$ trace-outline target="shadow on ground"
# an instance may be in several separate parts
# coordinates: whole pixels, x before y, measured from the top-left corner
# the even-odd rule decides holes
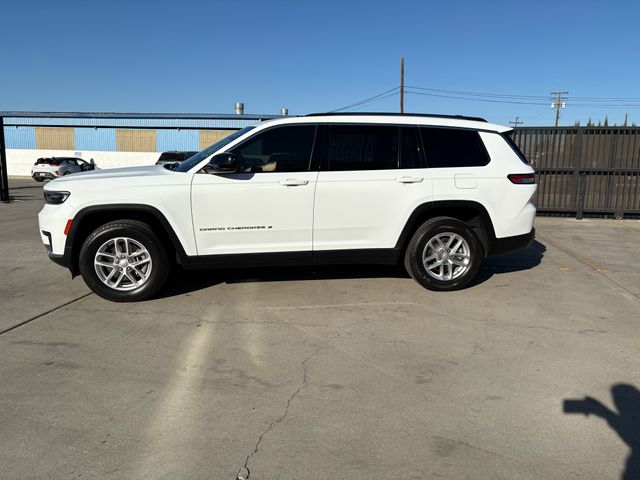
[[[410,278],[402,266],[355,265],[329,266],[252,268],[216,270],[206,270],[184,271],[177,268],[168,284],[155,298],[163,298],[186,294],[210,287],[218,284],[227,283],[269,282],[372,278]],[[494,275],[515,272],[533,268],[541,263],[546,247],[538,241],[534,241],[532,245],[526,250],[512,254],[499,257],[493,257],[486,260],[470,287],[478,285],[486,281]]]
[[[604,419],[607,423],[630,448],[630,452],[627,458],[625,469],[621,476],[621,480],[637,480],[640,476],[640,392],[635,386],[628,384],[616,384],[611,387],[611,393],[616,411],[611,410],[598,400],[588,396],[583,399],[568,399],[563,401],[563,411],[568,414],[582,414],[586,416],[592,415]]]

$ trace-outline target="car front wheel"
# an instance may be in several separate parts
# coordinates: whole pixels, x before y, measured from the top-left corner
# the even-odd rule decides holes
[[[166,250],[157,236],[147,224],[132,220],[122,220],[108,223],[98,228],[87,237],[80,251],[79,268],[85,282],[98,295],[111,301],[136,301],[143,300],[153,295],[164,285],[170,269],[169,260]]]
[[[477,273],[484,258],[484,250],[476,234],[468,224],[450,217],[438,217],[429,220],[420,226],[415,232],[407,248],[405,255],[405,266],[411,277],[428,290],[444,291],[458,290],[467,286],[473,279]]]

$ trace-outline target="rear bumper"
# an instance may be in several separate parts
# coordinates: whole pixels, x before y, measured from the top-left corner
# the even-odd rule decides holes
[[[532,244],[535,238],[535,228],[532,228],[530,232],[522,235],[494,239],[491,246],[488,256],[493,256],[502,255],[526,249]]]
[[[47,172],[35,172],[31,175],[33,179],[53,179],[57,178],[53,173]]]

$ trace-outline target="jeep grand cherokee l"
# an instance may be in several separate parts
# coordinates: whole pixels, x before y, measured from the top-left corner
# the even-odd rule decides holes
[[[457,290],[471,283],[485,257],[528,247],[534,237],[535,208],[531,201],[536,188],[533,170],[507,135],[509,129],[477,118],[453,116],[360,113],[356,114],[318,114],[267,121],[238,131],[189,158],[174,169],[157,166],[135,167],[83,173],[57,179],[44,187],[45,204],[38,217],[42,238],[51,259],[80,275],[96,294],[114,301],[142,300],[154,294],[165,282],[174,262],[186,269],[197,268],[350,263],[404,264],[410,276],[429,290]]]

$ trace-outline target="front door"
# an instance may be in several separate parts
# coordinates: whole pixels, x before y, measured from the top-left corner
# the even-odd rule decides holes
[[[192,213],[197,249],[200,256],[208,255],[277,252],[312,252],[312,240],[314,192],[318,173],[317,168],[312,167],[312,153],[316,129],[315,125],[286,125],[267,129],[257,133],[230,151],[237,156],[238,171],[234,173],[195,174],[192,185]]]

